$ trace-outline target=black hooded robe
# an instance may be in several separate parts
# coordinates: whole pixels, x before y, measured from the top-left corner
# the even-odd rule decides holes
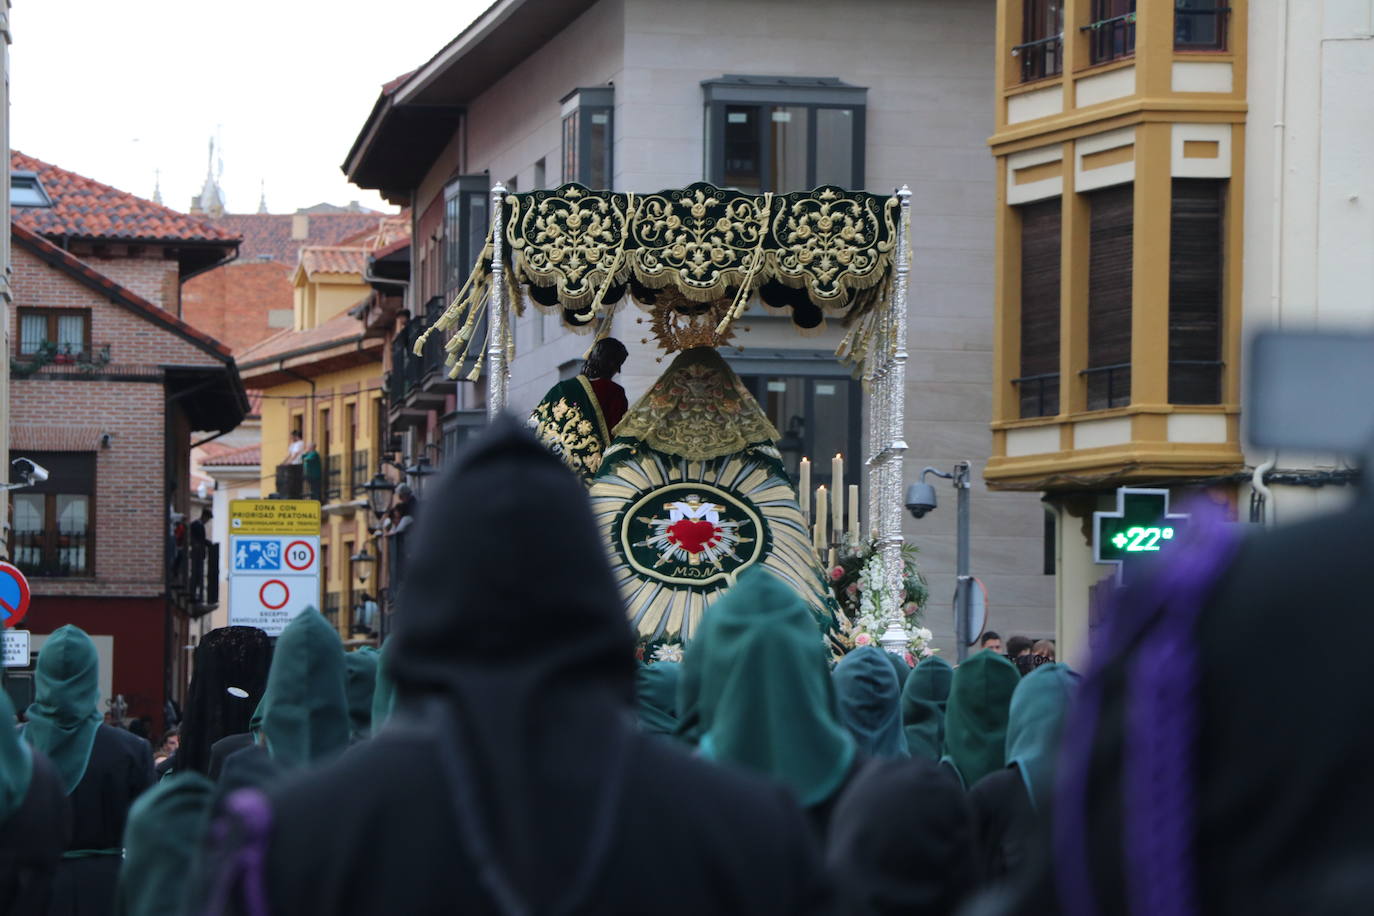
[[[135,799],[155,782],[151,747],[147,741],[121,729],[102,724],[98,727],[84,776],[69,796],[71,830],[65,857],[59,867],[48,916],[103,916],[114,913],[116,884],[122,859],[120,855],[128,812]]]
[[[397,710],[383,732],[328,765],[249,797],[256,814],[220,823],[236,839],[217,851],[227,895],[208,902],[232,912],[253,911],[252,876],[241,869],[243,847],[266,847],[266,909],[277,914],[471,913],[700,914],[829,913],[827,885],[803,815],[782,788],[688,756],[671,744],[637,731],[633,707],[633,638],[581,484],[509,416],[498,421],[446,474],[422,516],[397,625],[392,670],[398,690]]]
[[[984,776],[967,794],[974,813],[975,833],[984,879],[991,882],[999,882],[1023,872],[1031,862],[1038,861],[1037,852],[1043,850],[1050,840],[1048,823],[1035,811],[1019,770],[1012,766]]]
[[[40,752],[34,751],[32,775],[24,802],[0,826],[0,912],[8,916],[42,916],[48,912],[48,904],[55,875],[63,851],[67,848],[70,819],[67,812],[67,799],[58,776],[50,761]]]

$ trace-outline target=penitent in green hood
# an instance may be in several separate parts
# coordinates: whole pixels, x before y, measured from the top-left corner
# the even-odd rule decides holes
[[[349,709],[345,686],[345,659],[341,641],[335,629],[312,607],[299,614],[287,625],[277,642],[265,692],[257,713],[261,717],[260,732],[272,760],[286,767],[297,767],[317,762],[343,750],[349,742]]]
[[[64,625],[48,637],[39,653],[35,675],[35,699],[26,712],[27,721],[23,734],[28,743],[42,752],[51,760],[59,775],[65,793],[69,795],[81,781],[86,771],[97,731],[103,719],[98,709],[99,691],[99,660],[95,644],[84,631],[72,625]]]

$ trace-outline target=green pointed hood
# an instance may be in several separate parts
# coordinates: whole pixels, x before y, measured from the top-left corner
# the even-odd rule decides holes
[[[703,735],[699,746],[703,756],[741,765],[770,776],[791,788],[804,807],[824,803],[843,783],[855,754],[855,742],[839,721],[822,635],[805,601],[770,573],[753,567],[705,615],[703,625],[687,657],[700,666],[699,710]]]
[[[1042,811],[1053,792],[1054,767],[1062,725],[1069,703],[1076,691],[1080,677],[1065,664],[1049,663],[1037,668],[1024,678],[1015,690],[1010,705],[1005,754],[1007,765],[1016,764],[1024,782],[1033,806]]]
[[[678,727],[677,708],[677,696],[681,673],[680,664],[673,662],[657,662],[651,665],[640,667],[637,672],[636,693],[639,723],[643,731],[650,734],[674,735]]]
[[[372,705],[377,682],[378,651],[370,646],[364,646],[345,654],[346,685],[350,722],[350,738],[354,740],[369,737],[371,731]]]
[[[858,749],[869,757],[905,758],[910,756],[902,727],[899,704],[901,687],[894,669],[888,659],[893,654],[869,644],[847,653],[836,666],[832,675],[838,700],[839,718],[856,741]]]
[[[314,763],[343,750],[349,740],[349,716],[346,692],[344,651],[338,634],[314,608],[308,608],[293,619],[279,637],[261,706],[261,732],[270,755],[274,761],[288,768]]]
[[[382,727],[390,716],[395,706],[395,684],[390,672],[392,651],[388,648],[393,644],[387,640],[378,653],[378,663],[376,669],[376,678],[371,709],[371,733],[376,734]]]
[[[946,707],[954,671],[946,660],[938,656],[931,656],[918,664],[904,685],[901,701],[901,711],[905,735],[911,755],[938,761],[942,756],[945,730]]]
[[[25,740],[48,757],[57,771],[65,793],[70,794],[84,777],[97,730],[103,719],[98,708],[99,692],[99,660],[95,644],[84,631],[74,626],[67,625],[58,629],[46,639],[39,653],[35,675],[35,699],[26,712],[27,721],[23,733]]]
[[[124,835],[125,857],[119,873],[116,912],[133,916],[178,910],[190,880],[200,842],[208,827],[215,785],[197,771],[187,770],[170,774],[140,796],[130,809]]]
[[[945,722],[944,756],[953,764],[966,788],[972,788],[982,777],[1005,766],[1005,746],[1009,707],[1012,695],[1020,681],[1020,675],[1015,666],[1004,657],[990,650],[983,650],[969,657],[954,671]]]
[[[32,775],[32,753],[30,747],[20,739],[15,723],[15,712],[7,692],[0,683],[0,824],[4,823],[23,804],[28,792]]]

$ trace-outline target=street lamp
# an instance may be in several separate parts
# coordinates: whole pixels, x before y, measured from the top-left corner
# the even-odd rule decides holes
[[[412,479],[411,485],[417,495],[422,494],[424,487],[424,479],[436,473],[437,469],[432,466],[427,455],[421,454],[411,466],[406,467],[404,471],[408,478]]]
[[[938,506],[935,489],[925,482],[925,474],[931,474],[953,481],[957,496],[957,540],[955,621],[957,661],[961,662],[967,657],[970,638],[969,630],[972,577],[970,573],[970,465],[968,461],[958,461],[951,472],[943,472],[931,467],[924,467],[917,482],[908,487],[905,502],[907,508],[915,518],[920,519]]]
[[[379,520],[390,507],[395,487],[379,470],[370,481],[361,487],[366,491],[369,509]]]
[[[360,583],[365,583],[369,577],[372,566],[377,558],[368,553],[364,544],[357,553],[348,558],[354,567],[356,575]]]

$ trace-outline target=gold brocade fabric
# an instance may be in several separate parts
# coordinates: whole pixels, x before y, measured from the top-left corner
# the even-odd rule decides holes
[[[681,353],[648,392],[631,407],[615,430],[617,438],[637,439],[660,452],[693,460],[707,460],[743,451],[747,446],[777,440],[779,435],[756,400],[716,351],[709,348],[694,348]]]
[[[573,471],[589,480],[600,468],[604,451],[610,440],[609,432],[594,392],[584,375],[556,384],[533,411],[528,423],[538,439]]]

